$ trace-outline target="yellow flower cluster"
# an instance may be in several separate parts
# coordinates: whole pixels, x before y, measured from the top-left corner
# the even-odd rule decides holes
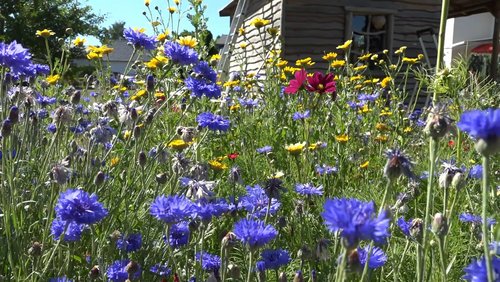
[[[183,36],[178,39],[175,41],[181,45],[186,46],[192,48],[196,47],[198,44],[198,43],[197,39],[192,37],[193,36]]]
[[[90,60],[98,59],[103,57],[103,55],[107,55],[114,51],[114,49],[107,46],[107,45],[103,45],[99,47],[95,46],[90,46],[88,47],[88,51],[87,58]]]
[[[270,24],[272,22],[269,20],[263,19],[259,17],[256,17],[251,20],[250,25],[255,27],[255,28],[259,29],[265,26]]]
[[[338,55],[338,54],[334,52],[330,52],[326,54],[322,57],[322,58],[327,61],[330,62],[336,59]]]
[[[149,61],[145,63],[146,67],[151,70],[155,70],[158,68],[160,68],[165,65],[169,62],[168,58],[162,55],[159,55],[153,58]]]
[[[299,67],[310,67],[314,65],[316,63],[312,61],[311,57],[307,57],[307,58],[297,60],[296,62],[296,66]]]

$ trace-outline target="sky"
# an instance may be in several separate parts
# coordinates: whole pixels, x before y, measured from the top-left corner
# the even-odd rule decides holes
[[[101,27],[108,27],[118,21],[126,21],[125,27],[138,28],[145,28],[148,35],[153,35],[153,30],[150,24],[146,18],[142,13],[147,10],[143,0],[82,0],[81,4],[91,6],[96,14],[107,16]],[[231,0],[203,0],[203,4],[207,6],[204,17],[208,18],[207,24],[215,39],[219,35],[229,33],[229,17],[219,17],[219,11],[228,4]],[[168,2],[170,2],[171,6],[175,6],[172,0],[150,0],[150,7],[153,12],[153,16],[157,15],[153,7],[158,6],[162,12],[163,16],[168,16]],[[184,15],[181,20],[179,32],[185,29],[192,30],[192,26]],[[92,37],[85,37],[87,45],[100,45],[99,39]],[[189,3],[185,0],[181,0],[181,10],[186,11]]]

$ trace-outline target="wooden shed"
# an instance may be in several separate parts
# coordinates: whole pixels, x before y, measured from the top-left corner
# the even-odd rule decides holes
[[[281,46],[281,56],[291,62],[306,57],[311,57],[316,63],[315,68],[320,69],[327,69],[327,63],[320,58],[327,52],[334,51],[336,47],[349,39],[353,40],[352,53],[360,55],[367,52],[378,53],[386,49],[392,52],[401,46],[408,46],[407,54],[414,57],[423,52],[422,48],[417,35],[419,31],[428,30],[438,31],[440,12],[440,0],[388,0],[382,1],[362,0],[256,0],[247,2],[246,8],[242,10],[240,25],[247,31],[245,35],[238,35],[233,38],[233,48],[225,70],[230,72],[239,70],[238,58],[244,53],[248,59],[246,66],[248,71],[257,71],[262,63],[262,59],[259,53],[262,49],[258,30],[250,27],[250,23],[255,17],[271,20],[271,25],[279,29]],[[436,46],[430,33],[423,33],[422,37],[429,59],[433,62],[436,56]],[[239,1],[233,0],[219,12],[221,16],[230,16],[233,25],[237,25],[236,9]],[[252,48],[240,49],[240,43],[252,44]]]
[[[250,26],[253,19],[262,18],[270,21],[270,26],[278,29],[280,36],[277,43],[281,49],[281,57],[291,62],[306,57],[311,57],[316,63],[316,69],[327,69],[327,63],[320,58],[327,52],[334,51],[336,47],[349,39],[353,40],[352,52],[356,54],[381,52],[386,49],[392,52],[402,46],[407,46],[406,55],[413,58],[420,54],[426,54],[429,63],[433,66],[436,58],[436,44],[431,32],[438,32],[441,9],[441,0],[233,0],[220,11],[220,16],[231,16],[231,31],[223,51],[223,58],[218,66],[223,76],[234,71],[240,71],[257,72],[261,71],[265,60],[262,44],[270,44],[274,39],[270,36],[265,36],[263,41],[258,29]],[[494,15],[498,8],[500,0],[451,0],[450,17],[463,16],[490,10]]]

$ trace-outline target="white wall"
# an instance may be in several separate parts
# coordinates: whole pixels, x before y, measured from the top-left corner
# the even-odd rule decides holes
[[[494,16],[490,13],[480,13],[482,14],[471,15],[471,16],[448,19],[445,38],[445,50],[444,59],[447,66],[451,65],[453,59],[461,55],[466,56],[472,48],[484,43],[491,42],[494,25]]]

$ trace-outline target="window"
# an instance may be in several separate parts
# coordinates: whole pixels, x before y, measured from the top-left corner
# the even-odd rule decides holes
[[[346,7],[345,34],[345,40],[353,39],[351,51],[354,56],[358,56],[365,53],[380,53],[385,49],[392,50],[392,45],[394,18],[396,11],[383,9],[358,7]]]

